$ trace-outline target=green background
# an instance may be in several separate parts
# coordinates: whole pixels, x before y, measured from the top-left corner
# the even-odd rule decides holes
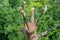
[[[19,8],[21,7],[22,1],[23,0],[0,0],[0,40],[25,40],[24,34],[21,32],[20,33],[20,29],[23,29],[24,27],[24,21]],[[50,30],[49,29],[51,30],[55,28],[55,24],[56,25],[60,24],[60,0],[25,0],[26,2],[24,9],[26,12],[26,18],[28,22],[30,19],[30,10],[31,12],[30,8],[33,7],[37,8],[36,9],[35,16],[35,20],[34,18],[36,24],[36,20],[39,15],[41,12],[42,7],[44,7],[44,5],[47,5],[48,9],[45,14],[44,13],[40,19],[38,26],[38,28],[37,32],[40,33],[46,30]],[[60,40],[60,27],[50,32],[48,32],[48,34],[44,37],[39,38],[39,40]]]

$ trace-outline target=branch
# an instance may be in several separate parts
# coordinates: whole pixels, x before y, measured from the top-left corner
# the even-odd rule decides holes
[[[22,14],[24,20],[24,24],[25,22],[29,31],[27,20],[26,19],[24,9],[23,11],[22,7],[20,7],[20,10]]]
[[[26,1],[22,0],[22,7],[24,11],[24,6],[26,3]]]
[[[47,9],[47,7],[46,4],[44,8],[43,8],[41,13],[38,17],[36,23],[37,26],[39,22],[39,20],[46,11]]]
[[[30,20],[30,22],[34,24],[34,10],[35,12],[34,8],[31,8]]]
[[[22,14],[24,21],[24,26],[26,23],[28,30],[29,30],[27,21],[25,15],[24,8],[24,4],[25,6],[26,1],[22,0],[22,7],[20,7],[20,10]]]
[[[36,23],[37,26],[39,21],[39,20],[43,14],[43,11],[38,17]]]

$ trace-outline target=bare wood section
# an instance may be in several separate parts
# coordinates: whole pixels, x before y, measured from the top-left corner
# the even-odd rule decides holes
[[[31,8],[30,18],[30,22],[34,24],[34,18],[35,8]]]

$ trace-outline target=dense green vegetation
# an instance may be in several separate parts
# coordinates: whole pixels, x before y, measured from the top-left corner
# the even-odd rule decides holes
[[[35,7],[36,8],[35,17],[35,23],[36,21],[36,20],[41,11],[41,8],[45,6],[46,4],[48,8],[48,9],[46,13],[43,15],[42,16],[40,19],[38,26],[38,28],[37,32],[40,33],[44,31],[45,30],[49,30],[49,29],[52,31],[48,32],[48,34],[44,37],[39,38],[39,40],[60,40],[60,27],[56,29],[53,28],[55,28],[55,26],[58,27],[56,25],[60,24],[60,0],[25,0],[26,2],[24,9],[26,12],[26,17],[28,22],[30,18],[29,19],[31,9],[30,11],[31,6],[32,7]],[[21,31],[19,30],[24,28],[24,26],[23,22],[24,22],[22,17],[21,14],[20,9],[19,9],[22,3],[22,0],[0,0],[0,40],[25,40],[25,38],[22,32],[19,32]],[[51,29],[55,29],[53,30]]]

